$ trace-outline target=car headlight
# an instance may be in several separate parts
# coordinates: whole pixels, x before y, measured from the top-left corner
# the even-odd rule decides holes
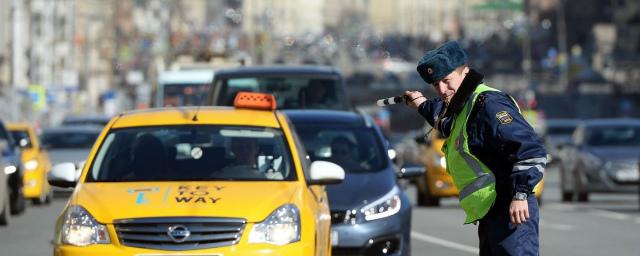
[[[4,169],[5,174],[8,175],[16,172],[17,170],[16,166],[12,165],[8,165],[10,166],[6,166]]]
[[[87,210],[80,206],[72,205],[67,210],[65,214],[64,219],[60,233],[62,243],[78,246],[86,246],[96,244],[109,244],[110,241],[106,226],[98,223],[90,214]]]
[[[38,167],[38,161],[34,159],[32,160],[30,160],[25,163],[24,166],[27,171],[34,170]]]
[[[387,217],[395,214],[399,212],[401,207],[400,191],[397,186],[393,186],[395,187],[388,193],[379,199],[363,207],[359,210],[364,214],[365,220],[369,221]]]
[[[301,235],[300,231],[301,229],[299,209],[295,205],[287,204],[277,209],[272,213],[263,221],[254,225],[249,235],[248,242],[251,243],[268,243],[278,245],[283,245],[299,241]]]
[[[446,158],[444,156],[437,154],[434,155],[435,159],[435,163],[439,165],[441,168],[446,169]]]

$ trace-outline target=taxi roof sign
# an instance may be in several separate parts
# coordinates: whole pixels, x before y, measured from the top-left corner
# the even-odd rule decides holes
[[[237,108],[243,108],[265,110],[276,110],[276,100],[274,95],[265,93],[245,92],[238,92],[234,100],[234,106]]]

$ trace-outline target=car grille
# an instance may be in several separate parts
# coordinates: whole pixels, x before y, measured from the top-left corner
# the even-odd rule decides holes
[[[358,256],[362,255],[361,248],[349,247],[333,247],[332,250],[332,255],[337,256]]]
[[[351,210],[333,210],[335,211],[331,211],[331,223],[334,224],[346,224],[351,223],[355,221],[356,215],[355,211]]]
[[[171,218],[145,218],[116,220],[114,224],[120,243],[127,246],[143,248],[169,250],[188,250],[219,247],[237,244],[240,239],[246,223],[246,219],[232,218],[185,217],[175,217]]]

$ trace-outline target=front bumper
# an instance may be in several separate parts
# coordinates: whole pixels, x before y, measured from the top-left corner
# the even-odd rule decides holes
[[[587,192],[595,192],[628,193],[637,193],[638,189],[638,179],[622,180],[617,179],[616,174],[619,171],[627,171],[625,170],[619,170],[601,169],[593,172],[583,173],[580,175],[581,183],[585,185],[581,188]],[[636,173],[639,170],[635,170]]]
[[[235,255],[290,255],[294,256],[301,255],[315,255],[315,247],[313,243],[303,242],[298,242],[282,246],[266,244],[253,244],[241,243],[231,246],[199,250],[177,251],[164,251],[130,247],[126,247],[119,244],[97,245],[93,245],[85,247],[79,247],[67,245],[58,245],[54,247],[54,256],[84,256],[88,255],[97,256],[111,256],[115,255],[124,256],[140,256],[145,255],[149,256],[153,255],[157,256],[164,255],[187,255],[210,256]]]
[[[406,196],[401,196],[403,197],[401,210],[394,215],[384,218],[376,220],[352,224],[348,223],[332,224],[331,228],[333,245],[332,251],[333,255],[406,255],[410,249],[411,209],[410,202]],[[383,250],[387,251],[384,254]]]

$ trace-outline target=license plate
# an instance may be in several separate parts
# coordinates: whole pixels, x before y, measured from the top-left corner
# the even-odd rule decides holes
[[[640,174],[638,170],[630,169],[626,169],[628,170],[621,170],[616,172],[616,176],[617,180],[622,181],[636,181],[640,178]]]
[[[330,236],[331,241],[331,245],[334,246],[338,245],[339,237],[339,236],[337,231],[331,231]]]

